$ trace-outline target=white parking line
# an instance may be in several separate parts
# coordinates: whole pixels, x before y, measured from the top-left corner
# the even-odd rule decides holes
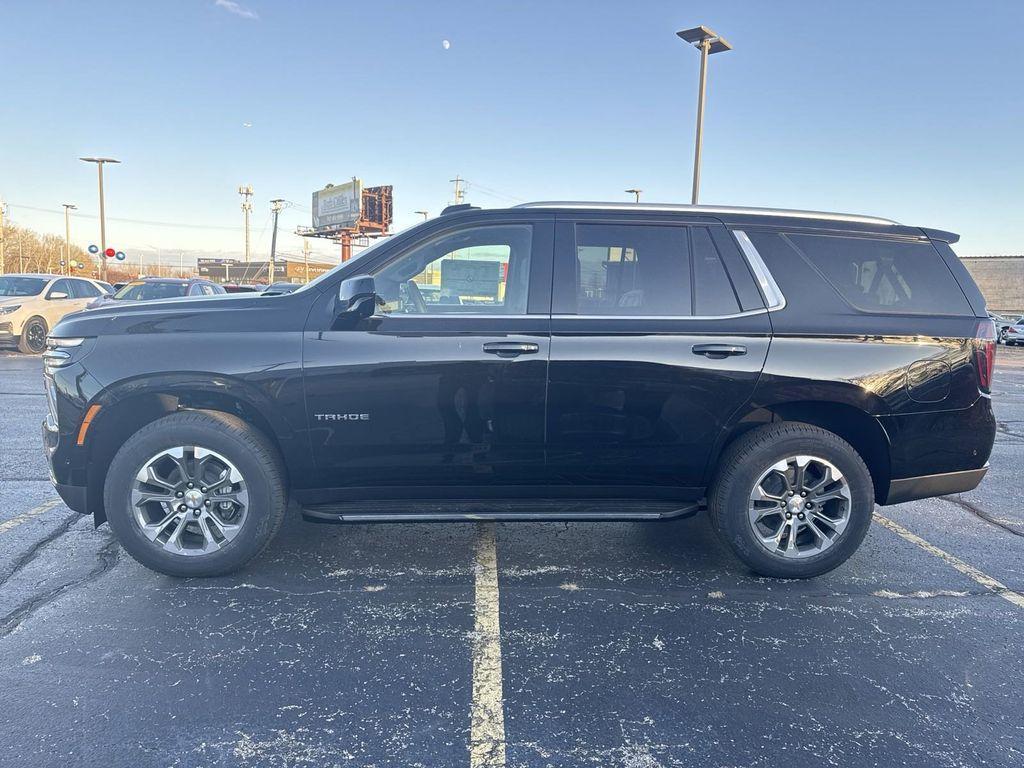
[[[873,516],[876,521],[898,535],[943,560],[960,572],[991,591],[1020,608],[1024,608],[1024,595],[1010,589],[1005,585],[956,557],[933,545],[897,523],[875,512]]]
[[[20,515],[0,523],[0,533],[3,533],[54,508],[63,504],[62,500],[56,499],[44,503]]]
[[[480,523],[477,529],[475,547],[475,627],[472,652],[473,666],[471,731],[470,738],[470,768],[504,768],[506,763],[502,671],[499,620],[499,600],[495,527],[493,523]]]

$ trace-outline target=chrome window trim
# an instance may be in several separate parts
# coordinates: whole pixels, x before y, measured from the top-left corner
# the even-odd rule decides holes
[[[786,299],[767,266],[747,234],[743,230],[733,229],[732,231],[763,293],[768,311],[777,311],[786,307]]]
[[[605,321],[614,320],[666,321],[700,321],[733,319],[762,314],[766,314],[768,310],[761,308],[737,313],[718,315],[596,315],[589,314],[579,315],[565,313],[553,314],[551,319],[568,319],[601,320]]]
[[[476,313],[461,313],[457,312],[447,313],[386,313],[377,311],[371,317],[393,319],[397,318],[430,319],[464,318],[475,319],[516,319],[545,318],[549,317],[549,313],[532,313],[512,314],[506,313],[498,314]]]
[[[725,214],[771,216],[812,219],[823,219],[859,223],[899,226],[899,222],[886,218],[864,215],[791,209],[732,206],[693,205],[677,204],[596,202],[574,201],[539,201],[520,204],[512,207],[516,209],[547,208],[554,209],[573,209],[607,211],[632,211],[673,212],[697,214]]]

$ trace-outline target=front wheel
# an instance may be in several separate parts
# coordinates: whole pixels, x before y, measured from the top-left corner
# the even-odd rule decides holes
[[[40,354],[45,351],[46,345],[46,339],[48,331],[46,323],[44,319],[40,317],[32,317],[24,324],[18,343],[19,350],[23,353],[28,354]]]
[[[153,570],[173,576],[200,577],[220,575],[237,570],[257,556],[271,542],[284,517],[286,502],[280,456],[264,435],[236,417],[218,412],[186,411],[165,416],[144,427],[127,440],[111,462],[103,492],[107,519],[123,548],[138,562]]]
[[[721,456],[720,469],[709,496],[709,509],[715,529],[742,562],[760,575],[782,578],[809,578],[828,572],[846,561],[861,544],[870,524],[874,505],[873,479],[859,454],[842,438],[823,429],[802,423],[778,423],[756,428],[739,438]]]

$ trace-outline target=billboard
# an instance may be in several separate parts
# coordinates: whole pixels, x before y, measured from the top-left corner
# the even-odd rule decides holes
[[[312,225],[314,229],[325,227],[350,227],[355,225],[361,218],[362,186],[361,180],[353,179],[352,181],[339,185],[330,185],[312,194]]]

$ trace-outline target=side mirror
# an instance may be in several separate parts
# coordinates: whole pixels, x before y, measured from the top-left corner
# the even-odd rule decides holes
[[[60,291],[52,291],[47,295],[47,300],[54,300],[65,299],[69,298],[68,293]]]
[[[353,315],[359,318],[365,318],[373,315],[378,299],[373,276],[363,275],[343,280],[339,287],[336,315]]]

